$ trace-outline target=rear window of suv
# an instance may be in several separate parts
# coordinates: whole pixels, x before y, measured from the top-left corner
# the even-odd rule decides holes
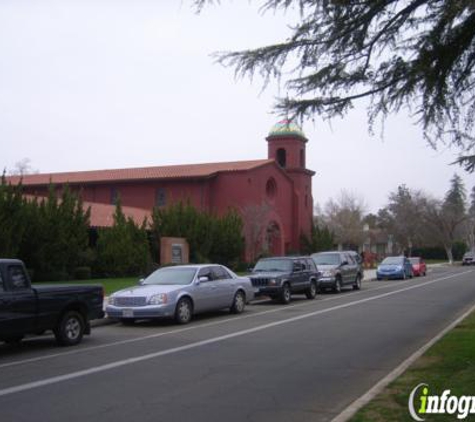
[[[258,261],[254,268],[253,272],[272,272],[276,271],[281,272],[292,272],[292,260],[288,259],[264,259]]]
[[[340,258],[340,254],[338,253],[327,253],[323,254],[316,254],[312,255],[312,258],[316,265],[339,265],[341,261]]]

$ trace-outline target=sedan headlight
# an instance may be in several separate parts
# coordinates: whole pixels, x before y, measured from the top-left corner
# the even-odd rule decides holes
[[[157,294],[153,296],[149,299],[149,304],[152,305],[159,305],[166,304],[168,300],[168,298],[166,294],[162,293],[161,294]]]
[[[107,304],[110,305],[115,306],[116,304],[116,298],[114,296],[110,296],[107,301]]]

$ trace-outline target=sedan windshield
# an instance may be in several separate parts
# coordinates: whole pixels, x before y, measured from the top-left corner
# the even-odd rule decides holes
[[[403,263],[403,259],[400,257],[388,257],[384,259],[381,264],[384,265],[402,265]]]
[[[292,266],[291,264],[291,260],[285,259],[270,259],[266,260],[259,260],[254,268],[254,272],[271,272],[275,271],[282,272],[286,272],[291,271]]]
[[[144,280],[143,285],[186,285],[191,283],[193,279],[196,272],[196,268],[165,268],[157,270]]]
[[[339,265],[340,263],[340,255],[336,253],[332,254],[330,253],[326,253],[324,254],[318,254],[312,255],[312,259],[313,259],[317,266],[320,265]]]

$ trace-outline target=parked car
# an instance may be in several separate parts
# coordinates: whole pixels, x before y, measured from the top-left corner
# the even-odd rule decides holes
[[[412,265],[408,258],[401,256],[393,256],[385,258],[377,268],[376,274],[377,280],[388,279],[404,279],[413,277],[413,270]]]
[[[249,276],[254,287],[257,295],[266,295],[285,304],[290,303],[292,294],[297,293],[301,293],[306,295],[308,299],[314,299],[317,293],[318,285],[318,278],[317,269],[312,259],[308,257],[274,257],[272,258],[263,258],[258,261]]]
[[[232,313],[240,313],[244,311],[246,305],[254,296],[254,291],[249,278],[238,276],[229,269],[221,265],[211,264],[204,265],[185,265],[161,268],[157,270],[145,279],[141,281],[139,286],[121,290],[111,295],[106,310],[108,317],[118,319],[125,323],[132,323],[138,319],[151,319],[163,317],[174,318],[177,323],[185,324],[191,321],[193,315],[201,312],[229,308]]]
[[[52,330],[59,345],[70,346],[80,343],[84,335],[91,333],[90,320],[99,319],[103,317],[103,300],[104,294],[102,286],[88,285],[67,286],[61,285],[54,285],[32,286],[29,276],[22,261],[15,259],[0,259],[0,340],[9,343],[19,343],[26,334],[41,334],[48,330]]]
[[[472,252],[466,252],[463,257],[462,261],[462,265],[474,265],[475,263],[475,254]]]
[[[319,288],[323,290],[329,288],[336,292],[340,293],[344,286],[350,285],[356,290],[361,289],[361,282],[363,278],[363,272],[361,263],[358,263],[353,256],[357,252],[337,251],[330,251],[328,252],[321,252],[312,254],[311,256],[318,269],[319,275]]]
[[[413,274],[415,276],[425,276],[427,272],[427,268],[426,264],[422,258],[420,257],[410,257],[409,260],[412,266]]]
[[[363,259],[361,255],[355,251],[342,251],[345,253],[349,254],[357,264],[358,266],[358,271],[361,276],[361,280],[365,279],[364,278],[364,264]]]

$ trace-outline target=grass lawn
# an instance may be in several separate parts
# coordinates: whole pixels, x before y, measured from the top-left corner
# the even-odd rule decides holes
[[[52,282],[47,284],[77,285],[96,284],[100,284],[104,287],[105,295],[108,296],[112,293],[121,289],[137,285],[139,278],[137,277],[129,277],[131,278],[98,279],[94,279],[79,281]],[[40,283],[34,283],[37,284],[42,284]]]
[[[426,264],[448,264],[448,261],[446,260],[429,259],[425,260]]]
[[[447,389],[451,390],[450,394],[457,397],[466,396],[475,396],[475,313],[473,313],[463,321],[432,347],[403,374],[392,383],[387,386],[384,391],[364,407],[349,421],[354,422],[389,422],[412,421],[408,408],[408,400],[411,392],[419,383],[426,383],[429,387],[429,396],[435,395],[439,396]],[[427,414],[423,416],[426,421],[454,421],[459,420],[456,415]],[[475,414],[469,414],[465,420],[473,420]],[[417,400],[414,405],[419,405],[421,401]],[[418,389],[418,399],[421,393]]]

